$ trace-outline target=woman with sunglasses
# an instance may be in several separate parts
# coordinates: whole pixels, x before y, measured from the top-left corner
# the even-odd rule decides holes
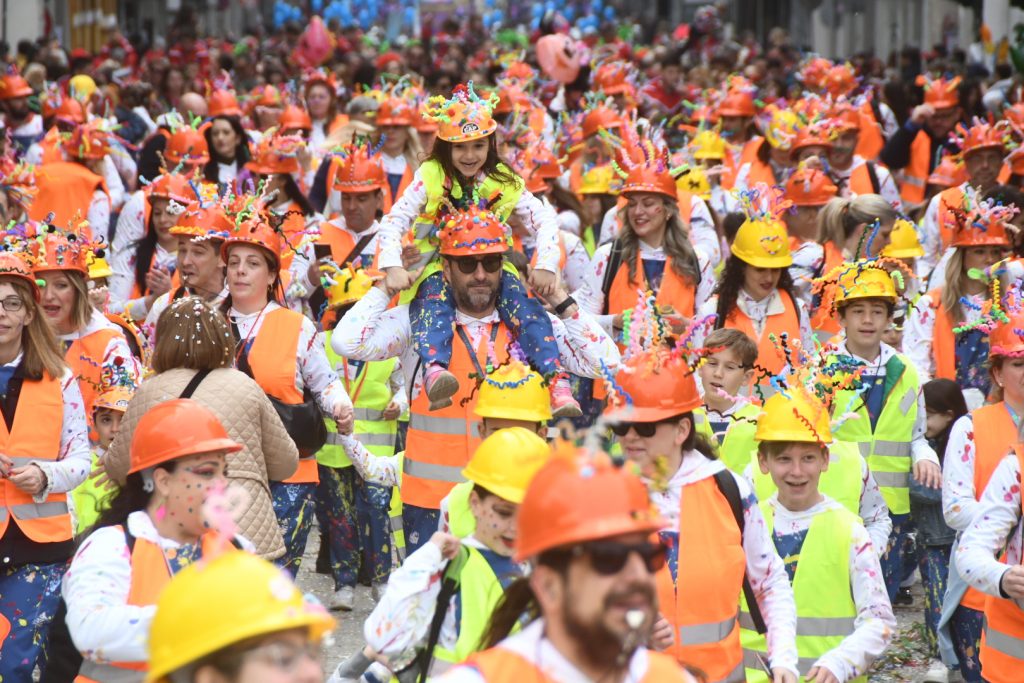
[[[344,386],[328,361],[322,341],[310,319],[280,304],[282,239],[265,214],[259,214],[237,227],[221,247],[221,256],[226,265],[227,298],[222,306],[236,339],[235,367],[252,377],[270,397],[285,405],[301,405],[312,397],[325,416],[336,421],[340,433],[352,430],[353,406]],[[279,562],[294,574],[298,572],[313,517],[314,498],[318,477],[314,453],[300,453],[299,465],[296,474],[283,482],[270,482],[274,510],[283,532],[286,552]]]
[[[499,429],[482,441],[462,472],[471,488],[466,506],[453,507],[449,521],[452,528],[473,530],[464,539],[439,530],[390,575],[385,593],[363,627],[370,637],[369,644],[377,658],[384,657],[394,673],[407,669],[435,677],[476,650],[492,613],[509,583],[523,575],[523,566],[512,560],[518,511],[530,479],[548,461],[551,451],[545,440],[524,427]],[[421,653],[428,644],[431,622],[440,615],[444,615],[438,640],[431,653]],[[367,662],[357,657],[346,663],[346,678],[353,667]],[[451,579],[459,587],[451,593],[442,586]]]
[[[750,484],[711,456],[710,446],[694,429],[693,411],[703,404],[686,362],[658,348],[636,353],[616,375],[617,392],[605,412],[626,459],[636,464],[666,525],[659,533],[668,550],[668,567],[658,574],[659,606],[674,635],[664,645],[680,662],[702,669],[711,681],[744,681],[744,660],[735,607],[748,580],[765,623],[771,650],[763,669],[778,683],[796,683],[798,662],[795,642],[796,612],[793,594],[782,560],[776,552]],[[743,523],[739,525],[734,510],[742,509]],[[695,634],[680,643],[679,633]]]
[[[0,660],[0,679],[7,681],[29,681],[43,650],[52,617],[58,608],[61,578],[75,549],[66,493],[86,479],[91,463],[87,426],[79,384],[66,364],[58,342],[40,306],[40,294],[36,279],[23,259],[14,253],[0,253],[0,396],[2,443],[0,447],[0,546],[0,624],[5,620],[14,626],[4,640]]]

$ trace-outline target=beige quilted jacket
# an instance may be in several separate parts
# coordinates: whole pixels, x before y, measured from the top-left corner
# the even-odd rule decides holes
[[[275,559],[284,554],[282,534],[272,507],[268,481],[281,481],[292,475],[297,468],[298,452],[271,403],[261,388],[248,376],[234,369],[218,369],[211,372],[198,387],[192,397],[215,413],[224,425],[232,439],[244,445],[243,450],[228,456],[228,478],[241,484],[250,497],[250,506],[239,521],[240,533],[254,544],[259,554],[266,559]],[[179,397],[196,372],[188,369],[173,369],[144,380],[129,404],[119,432],[105,456],[104,465],[111,478],[121,484],[125,483],[130,461],[129,448],[134,430],[142,415],[156,404]]]

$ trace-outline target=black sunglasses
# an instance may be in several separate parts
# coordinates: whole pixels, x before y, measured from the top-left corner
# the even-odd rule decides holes
[[[624,421],[613,423],[609,427],[613,433],[619,437],[625,437],[631,428],[635,430],[638,436],[645,438],[650,438],[655,434],[658,424],[678,422],[681,416],[675,416],[670,418],[653,422],[634,422]]]
[[[502,268],[503,262],[503,256],[500,254],[492,254],[481,258],[467,257],[449,257],[449,260],[454,263],[462,274],[469,275],[474,273],[480,264],[484,267],[485,272],[493,274]]]
[[[608,576],[616,574],[624,568],[631,554],[637,553],[643,561],[648,572],[654,573],[665,567],[667,550],[663,544],[655,542],[646,542],[638,544],[627,544],[610,541],[592,541],[572,548],[575,556],[587,555],[592,567],[599,575]]]

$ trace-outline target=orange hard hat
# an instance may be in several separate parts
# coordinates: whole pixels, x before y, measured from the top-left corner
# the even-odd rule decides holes
[[[947,155],[942,158],[940,162],[928,177],[927,183],[945,188],[958,186],[967,181],[967,172],[962,160],[952,155]]]
[[[210,118],[231,116],[236,117],[242,116],[242,111],[235,93],[229,90],[217,89],[210,94],[208,102],[208,113]]]
[[[526,189],[530,192],[536,194],[548,190],[547,180],[554,180],[560,178],[563,173],[561,164],[556,156],[543,145],[537,145],[526,151],[524,155],[523,163],[526,182]]]
[[[77,100],[71,97],[66,96],[62,96],[58,98],[48,97],[42,102],[42,114],[45,119],[55,119],[74,124],[82,124],[86,122],[86,114],[83,105]]]
[[[951,219],[954,223],[950,246],[961,248],[980,246],[999,246],[1010,247],[1011,243],[1004,224],[1013,218],[1015,211],[1014,207],[1001,205],[991,201],[971,199],[971,208],[966,211],[958,209],[943,213],[945,222]]]
[[[530,108],[530,99],[528,93],[521,87],[517,85],[508,85],[498,89],[499,100],[494,110],[494,114],[509,114],[519,110]]]
[[[532,478],[519,509],[515,559],[520,562],[546,551],[632,533],[650,534],[660,530],[665,524],[650,503],[646,487],[635,474],[614,465],[605,453],[590,454],[582,449],[577,454],[561,453],[556,446],[556,453]],[[565,450],[573,449],[571,445],[564,445]]]
[[[33,273],[38,273],[50,271],[77,271],[87,275],[88,271],[87,261],[90,249],[74,235],[67,235],[55,232],[45,233],[41,240],[37,240],[34,245],[36,256],[35,262],[32,268]]]
[[[651,163],[637,165],[630,169],[619,192],[624,195],[630,193],[657,193],[675,200],[678,196],[676,182],[666,165],[656,160]]]
[[[432,120],[438,124],[437,137],[445,141],[456,143],[480,139],[492,135],[497,128],[497,124],[492,115],[493,109],[497,102],[497,96],[493,94],[486,98],[479,97],[472,82],[466,85],[460,85],[456,87],[451,98],[447,100],[440,96],[429,99],[424,112],[424,117]]]
[[[159,176],[144,188],[147,198],[152,199],[163,199],[172,200],[183,205],[187,205],[196,199],[195,193],[187,176],[179,173],[166,173]]]
[[[800,77],[805,87],[811,90],[819,90],[824,89],[829,70],[832,68],[832,62],[826,58],[820,57],[815,57],[808,60],[803,66],[800,71]]]
[[[744,90],[736,89],[730,89],[716,108],[716,112],[718,116],[740,117],[752,117],[756,115],[755,99],[752,93]]]
[[[785,197],[793,202],[794,206],[822,206],[838,195],[838,189],[827,174],[818,169],[812,168],[800,168],[795,171],[786,182],[785,189]]]
[[[1024,310],[1014,312],[1008,312],[1009,322],[1000,322],[989,332],[989,357],[1004,356],[1019,356],[1024,355]]]
[[[829,115],[836,129],[844,131],[851,130],[860,130],[862,127],[862,121],[861,112],[846,100],[835,103],[829,113]]]
[[[409,126],[413,125],[415,118],[415,112],[413,106],[409,101],[399,97],[387,97],[380,105],[376,113],[375,122],[376,126]]]
[[[843,95],[848,95],[858,86],[858,80],[851,64],[839,64],[830,68],[825,76],[824,85],[833,98]]]
[[[186,206],[185,211],[179,214],[177,222],[170,230],[171,234],[189,236],[193,238],[214,239],[224,240],[229,236],[234,228],[234,223],[219,203],[202,203],[194,201]]]
[[[834,131],[830,121],[818,121],[798,128],[795,137],[790,148],[790,155],[795,158],[798,151],[802,148],[820,146],[831,149],[833,145],[832,139]]]
[[[515,60],[507,65],[503,78],[507,79],[516,80],[527,84],[533,81],[537,75],[535,70],[527,63],[521,60]]]
[[[32,271],[25,257],[18,253],[6,251],[0,252],[0,278],[5,276],[21,279],[29,284],[35,300],[38,302],[41,298],[41,294],[37,280]]]
[[[657,422],[692,411],[703,404],[690,368],[682,358],[670,356],[663,349],[655,348],[635,354],[624,362],[615,377],[616,391],[605,410],[606,418],[614,421]]]
[[[32,88],[21,75],[16,74],[7,74],[0,79],[0,100],[7,100],[31,96],[34,92]]]
[[[112,151],[111,142],[114,133],[107,129],[106,121],[102,119],[97,119],[93,121],[78,125],[72,133],[63,139],[62,146],[65,152],[72,158],[96,160],[106,157]]]
[[[1024,127],[1024,103],[1018,102],[1006,108],[1003,113],[1003,117],[1019,128]]]
[[[342,148],[341,152],[332,159],[333,168],[330,169],[331,177],[330,187],[345,193],[366,193],[384,189],[389,187],[381,158],[378,154],[372,154],[372,150],[366,145],[358,145],[351,143]]]
[[[298,136],[278,134],[277,129],[269,129],[264,134],[253,153],[252,159],[244,166],[254,173],[264,175],[297,173],[300,169],[297,154],[304,141]]]
[[[294,105],[289,105],[284,108],[279,120],[279,129],[283,131],[292,130],[312,131],[313,126],[311,117],[305,110],[298,106]]]
[[[959,103],[958,87],[961,81],[959,76],[950,79],[940,78],[934,79],[922,74],[917,77],[916,84],[924,87],[924,103],[931,105],[936,109],[944,109],[958,107]]]
[[[180,164],[206,164],[210,159],[207,140],[201,132],[189,126],[184,126],[169,134],[163,154],[165,160],[169,165],[176,166]]]
[[[604,105],[598,105],[584,115],[581,126],[583,137],[588,138],[598,134],[602,129],[606,130],[610,130],[622,127],[622,121],[618,114],[610,108]]]
[[[507,228],[498,216],[475,205],[471,205],[468,209],[457,210],[443,219],[439,230],[440,254],[450,256],[467,256],[498,253],[505,253],[508,249]]]
[[[960,133],[961,141],[961,154],[965,156],[973,152],[985,149],[997,149],[1004,150],[1011,141],[1009,122],[1000,122],[994,125],[975,119],[974,124],[966,130],[958,124],[956,131]]]
[[[612,61],[600,65],[595,71],[592,77],[592,89],[606,95],[625,94],[632,94],[635,90],[633,85],[629,82],[629,67],[627,63],[619,61]]]
[[[129,474],[155,467],[175,459],[187,456],[220,451],[231,453],[239,451],[244,447],[231,439],[223,425],[214,413],[193,399],[178,398],[155,405],[141,417],[133,433],[131,441]]]
[[[250,105],[253,109],[258,106],[273,108],[283,107],[284,102],[280,92],[274,85],[259,86],[253,89],[250,94]]]
[[[231,247],[238,244],[242,244],[259,247],[270,253],[277,267],[281,267],[281,254],[283,246],[281,236],[264,216],[256,215],[233,228],[225,241],[221,246],[221,253],[222,259],[226,264]]]

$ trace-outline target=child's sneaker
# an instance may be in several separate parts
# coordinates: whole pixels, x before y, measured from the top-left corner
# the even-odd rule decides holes
[[[457,392],[459,388],[459,381],[454,375],[441,365],[431,364],[426,371],[424,381],[424,388],[430,402],[429,407],[430,411],[441,409],[453,404],[452,398]]]
[[[582,415],[582,411],[578,402],[572,394],[571,386],[567,377],[561,377],[554,382],[550,391],[551,395],[552,418],[557,419],[578,417]]]

